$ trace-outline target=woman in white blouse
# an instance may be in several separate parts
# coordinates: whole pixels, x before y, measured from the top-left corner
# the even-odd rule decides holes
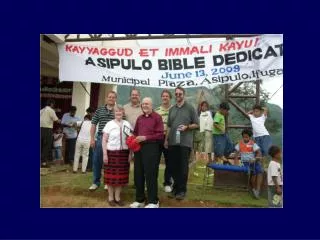
[[[103,150],[104,172],[104,181],[108,188],[108,194],[109,192],[108,201],[110,206],[124,206],[124,204],[121,200],[120,195],[122,187],[128,184],[129,178],[130,158],[131,154],[126,143],[126,134],[124,133],[124,129],[129,128],[132,132],[132,127],[128,121],[123,120],[124,112],[123,108],[115,107],[115,119],[108,122],[105,126],[103,130],[103,139],[102,144]]]

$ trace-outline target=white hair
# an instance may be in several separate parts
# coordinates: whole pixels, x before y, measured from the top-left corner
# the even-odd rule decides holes
[[[143,98],[142,102],[148,101],[152,104],[151,105],[153,104],[152,98],[148,97],[144,97],[146,98]]]

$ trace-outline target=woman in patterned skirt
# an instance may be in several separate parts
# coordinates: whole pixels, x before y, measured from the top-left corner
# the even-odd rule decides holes
[[[102,144],[103,150],[104,172],[104,181],[108,188],[108,194],[109,192],[108,201],[110,206],[124,206],[123,200],[121,202],[120,195],[122,187],[128,184],[129,177],[130,159],[131,154],[126,143],[126,135],[123,130],[126,128],[132,130],[130,123],[122,119],[124,115],[124,109],[117,107],[115,109],[115,119],[108,122],[103,130],[103,139]]]

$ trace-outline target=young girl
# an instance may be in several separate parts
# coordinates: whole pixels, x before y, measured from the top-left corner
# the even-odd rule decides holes
[[[54,134],[53,135],[54,140],[53,144],[54,150],[54,160],[56,164],[62,164],[62,140],[63,136],[62,129],[61,127],[57,127]]]
[[[212,141],[212,133],[213,119],[211,111],[209,111],[209,105],[207,101],[203,101],[200,105],[200,113],[199,117],[200,127],[200,132],[202,136],[200,143],[200,149],[202,153],[206,153],[205,159],[208,161],[212,160],[211,156],[213,144]]]

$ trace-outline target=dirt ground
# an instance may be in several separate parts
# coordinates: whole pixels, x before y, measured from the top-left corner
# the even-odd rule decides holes
[[[94,192],[90,192],[88,189],[92,181],[92,172],[85,174],[73,174],[71,168],[64,166],[60,169],[41,171],[41,183],[40,187],[41,195],[41,207],[46,208],[106,208],[110,207],[107,201],[108,193],[101,187]],[[267,207],[267,202],[265,199],[253,200],[247,192],[215,190],[210,186],[204,194],[202,185],[205,168],[200,164],[191,169],[191,173],[188,182],[188,190],[187,197],[182,201],[178,201],[174,199],[170,199],[164,191],[162,186],[163,180],[163,166],[159,169],[158,189],[158,193],[160,200],[160,207],[177,208],[183,207],[188,208],[192,207],[199,208],[240,207]],[[129,185],[122,190],[121,197],[125,204],[127,205],[123,206],[128,208],[130,203],[134,201],[135,190],[133,186],[133,174],[130,174]]]
[[[48,208],[54,207],[55,208],[68,208],[72,207],[79,208],[84,208],[88,207],[93,208],[107,208],[110,206],[107,202],[107,192],[92,192],[86,191],[79,189],[78,190],[74,189],[71,192],[69,188],[59,187],[47,187],[41,190],[42,201],[41,202],[41,207]],[[176,201],[175,199],[171,199],[165,196],[161,196],[160,201],[161,207],[177,208],[186,207],[184,208],[197,207],[201,208],[208,207],[210,208],[215,207],[219,207],[219,205],[213,201],[202,201],[192,200]],[[126,204],[123,208],[128,208],[133,199],[124,193],[123,198]]]

